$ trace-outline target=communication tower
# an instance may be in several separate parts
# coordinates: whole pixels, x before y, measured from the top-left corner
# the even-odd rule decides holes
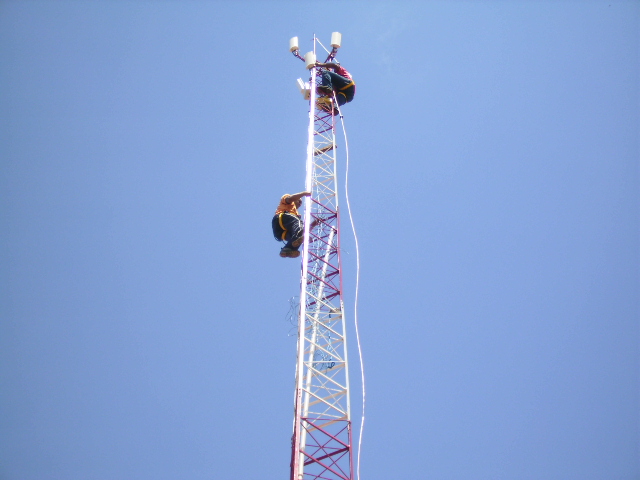
[[[338,201],[336,142],[335,131],[337,116],[332,108],[324,110],[317,105],[317,86],[321,83],[320,68],[315,66],[318,46],[327,52],[325,63],[334,60],[341,43],[341,33],[333,32],[331,39],[331,51],[327,50],[314,35],[312,50],[304,55],[300,54],[297,37],[290,39],[290,50],[294,56],[304,61],[309,74],[308,81],[298,79],[298,86],[309,106],[309,116],[305,190],[311,192],[311,197],[305,197],[304,222],[305,226],[301,272],[300,307],[298,319],[298,335],[290,480],[353,480],[352,438],[347,351],[340,245],[340,211]]]

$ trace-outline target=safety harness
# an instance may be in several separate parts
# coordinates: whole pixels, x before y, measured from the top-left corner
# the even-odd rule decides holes
[[[352,86],[355,86],[355,82],[352,80],[345,86],[339,89],[339,91],[345,90],[346,89]]]
[[[283,231],[282,236],[281,234],[282,241],[285,241],[286,239],[287,229],[284,227],[282,217],[283,216],[285,212],[281,212],[283,213],[280,213],[278,218],[279,220],[279,224]]]
[[[348,98],[346,94],[342,91],[351,87],[355,87],[355,82],[352,80],[346,85],[338,90],[337,93],[343,95],[345,98],[345,100],[348,100]]]

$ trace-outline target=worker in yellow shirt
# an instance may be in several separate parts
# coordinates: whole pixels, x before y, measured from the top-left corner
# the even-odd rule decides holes
[[[300,255],[299,248],[303,242],[304,224],[297,209],[301,206],[303,197],[311,195],[311,192],[304,191],[296,194],[285,194],[281,198],[272,221],[272,226],[274,237],[279,241],[287,242],[280,252],[280,257],[287,258],[296,258]]]

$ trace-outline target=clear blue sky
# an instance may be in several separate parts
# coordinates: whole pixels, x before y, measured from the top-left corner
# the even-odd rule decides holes
[[[355,100],[344,108],[351,152],[350,196],[362,254],[360,322],[367,380],[367,417],[362,454],[361,478],[600,480],[640,478],[640,150],[640,3],[615,1],[553,2],[239,2],[0,1],[0,479],[7,480],[288,479],[296,345],[286,314],[299,286],[300,260],[280,259],[269,222],[281,194],[303,190],[307,111],[294,83],[306,70],[288,51],[288,38],[297,35],[305,52],[315,32],[326,44],[332,31],[343,32],[341,59],[359,85]],[[345,301],[353,307],[356,249],[345,227]],[[356,428],[360,417],[360,385],[351,324],[352,406]]]

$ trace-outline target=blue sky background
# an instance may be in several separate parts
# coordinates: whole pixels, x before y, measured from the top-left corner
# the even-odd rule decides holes
[[[287,319],[290,298],[298,294],[300,261],[279,258],[269,222],[281,194],[303,190],[308,109],[295,88],[295,79],[306,74],[302,63],[288,53],[288,38],[299,35],[302,52],[309,50],[314,32],[326,45],[333,30],[344,34],[339,59],[353,74],[359,88],[354,102],[344,107],[351,157],[349,190],[362,256],[359,316],[367,382],[367,406],[361,468],[362,480],[397,478],[454,479],[640,479],[640,265],[639,90],[640,2],[249,2],[1,1],[0,16],[0,476],[3,480],[216,479],[288,479],[296,347],[294,329]],[[345,300],[353,308],[356,250],[344,216]],[[359,424],[361,399],[355,339],[350,323],[353,419]]]

